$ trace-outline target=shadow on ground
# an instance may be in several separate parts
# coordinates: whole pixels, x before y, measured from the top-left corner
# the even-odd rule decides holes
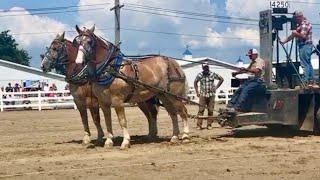
[[[287,127],[275,127],[271,128],[261,127],[256,127],[254,128],[241,128],[233,129],[230,133],[219,136],[222,137],[230,137],[237,138],[264,137],[269,137],[286,138],[301,137],[305,137],[310,136],[315,134],[313,132],[297,130]]]
[[[167,137],[160,137],[150,138],[149,136],[143,135],[137,135],[135,136],[131,136],[131,142],[130,140],[131,145],[141,144],[154,143],[158,143],[169,142],[171,138]],[[82,144],[82,140],[73,140],[69,141],[61,142],[57,142],[54,144]],[[123,138],[118,136],[113,138],[114,146],[121,146],[121,145]],[[99,145],[96,139],[95,139],[90,142],[92,143],[92,147],[97,146],[101,146],[102,148],[106,139],[104,139],[104,142],[100,144]],[[90,148],[90,145],[87,147]]]

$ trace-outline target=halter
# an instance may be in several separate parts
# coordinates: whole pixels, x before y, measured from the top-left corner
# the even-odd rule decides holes
[[[51,45],[50,48],[48,48],[46,53],[44,54],[45,58],[47,58],[48,59],[50,63],[50,67],[51,69],[55,68],[57,72],[66,73],[66,65],[69,64],[68,60],[68,56],[66,44],[65,42],[61,42],[58,40],[54,40]],[[56,59],[56,63],[52,63],[54,60],[52,56],[50,55],[49,51],[52,47],[52,44],[55,43],[61,44],[61,49],[60,47],[57,53],[58,53],[58,57]]]
[[[88,54],[89,50],[88,51],[87,47],[83,46],[83,49],[78,49],[82,51],[85,57],[85,61],[86,63],[91,62],[95,64],[97,64],[101,63],[96,60],[92,60],[97,58],[95,57],[96,53],[96,50],[97,44],[99,41],[97,36],[93,33],[82,32],[82,33],[75,37],[73,41],[73,45],[81,45],[81,42],[80,37],[81,37],[85,36],[90,38],[91,40],[90,44],[89,45],[92,50],[92,55],[90,55]],[[108,50],[108,56],[103,60],[108,64],[114,59],[112,59],[112,55],[119,50],[118,47],[111,43],[101,37],[98,37],[106,43],[105,47],[104,48]]]

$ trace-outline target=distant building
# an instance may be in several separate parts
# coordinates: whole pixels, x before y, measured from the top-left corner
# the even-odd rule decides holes
[[[57,74],[53,73],[43,73],[42,70],[32,67],[22,65],[2,60],[0,60],[0,87],[6,87],[10,82],[13,86],[16,83],[20,84],[22,87],[24,83],[24,85],[29,87],[33,85],[34,86],[40,84],[44,82],[50,85],[54,82],[58,89],[59,90],[63,90],[66,84],[65,80],[63,79],[66,78],[62,75]]]
[[[183,59],[187,60],[191,60],[192,58],[192,54],[190,50],[189,49],[190,45],[189,47],[187,44],[186,49],[183,54]]]
[[[238,57],[240,58],[236,61],[236,65],[239,67],[243,67],[244,63],[244,62],[241,58],[241,56]]]

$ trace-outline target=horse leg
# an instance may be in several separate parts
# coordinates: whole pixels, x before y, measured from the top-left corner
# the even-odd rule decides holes
[[[107,148],[109,148],[113,147],[113,139],[112,141],[113,135],[112,126],[111,111],[111,107],[108,105],[102,105],[101,108],[103,112],[105,119],[105,121],[107,129],[107,134],[105,144],[106,149]]]
[[[156,105],[150,101],[149,100],[144,102],[140,102],[139,101],[138,106],[145,115],[147,117],[148,121],[149,128],[149,132],[148,136],[152,139],[157,137],[157,119],[158,109]]]
[[[158,97],[161,101],[163,105],[169,114],[172,120],[173,130],[173,134],[171,139],[170,142],[175,143],[179,140],[179,132],[180,134],[178,122],[177,112],[172,102],[164,95],[159,95]]]
[[[89,128],[87,112],[86,102],[85,100],[83,101],[75,101],[78,111],[79,110],[82,122],[84,129],[84,136],[82,142],[83,145],[86,145],[90,143],[91,142],[90,138],[91,134]]]
[[[127,125],[127,120],[126,120],[124,107],[120,106],[117,106],[116,108],[115,106],[115,110],[118,117],[119,123],[123,131],[123,141],[121,145],[120,149],[126,149],[130,147],[130,136],[128,132]]]
[[[184,102],[182,102],[178,100],[173,100],[175,101],[174,103],[178,113],[182,119],[183,123],[183,132],[182,139],[184,142],[188,142],[190,140],[189,133],[190,133],[188,119],[187,120],[188,116],[187,109],[183,103]]]
[[[94,104],[92,102],[92,106],[89,108],[92,116],[93,121],[97,129],[97,133],[98,133],[96,145],[103,145],[103,141],[104,133],[100,123],[100,118],[99,105],[96,101]]]

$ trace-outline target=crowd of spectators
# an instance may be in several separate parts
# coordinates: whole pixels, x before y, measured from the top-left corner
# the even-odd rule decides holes
[[[3,103],[6,105],[13,105],[17,104],[18,101],[14,101],[14,99],[25,98],[32,97],[36,97],[39,95],[35,94],[21,94],[16,92],[22,92],[39,91],[49,92],[47,93],[43,93],[42,96],[45,97],[52,97],[63,96],[71,95],[68,93],[63,94],[61,93],[55,93],[52,91],[57,91],[58,89],[54,82],[49,87],[49,84],[45,82],[30,86],[25,81],[21,86],[19,83],[15,83],[13,86],[12,83],[8,83],[6,87],[2,86],[0,90],[0,91],[4,93],[2,95]],[[32,103],[28,100],[23,100],[25,101],[20,101],[23,104],[28,104]],[[68,84],[65,88],[65,90],[69,90]],[[49,100],[49,102],[54,102],[54,100]]]

